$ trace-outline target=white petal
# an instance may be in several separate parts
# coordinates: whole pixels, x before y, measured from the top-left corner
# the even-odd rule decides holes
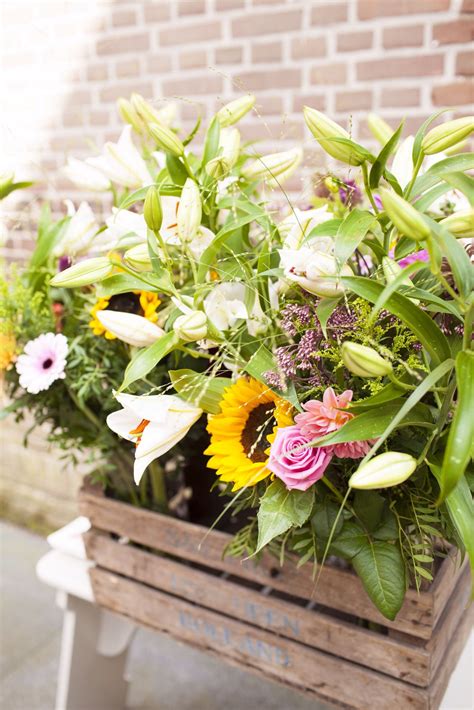
[[[166,422],[170,410],[196,416],[200,416],[202,410],[174,395],[148,395],[138,396],[121,393],[116,395],[116,399],[124,407],[131,409],[139,419],[146,419],[152,422],[156,422],[161,423]]]
[[[122,341],[137,347],[145,347],[151,345],[164,335],[164,331],[160,327],[141,316],[131,313],[108,310],[99,310],[96,314],[97,318],[105,328]]]
[[[131,435],[130,436],[130,431],[136,429],[141,422],[141,418],[137,417],[136,413],[129,409],[125,408],[108,415],[106,422],[109,428],[117,434],[130,441],[134,441],[136,437]]]

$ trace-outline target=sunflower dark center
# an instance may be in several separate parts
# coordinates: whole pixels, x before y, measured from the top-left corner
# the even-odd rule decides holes
[[[267,436],[272,433],[275,422],[273,414],[275,407],[274,403],[265,403],[256,406],[249,414],[241,435],[241,443],[248,458],[253,462],[264,462],[268,459],[265,450],[269,447]]]
[[[126,293],[118,294],[111,297],[106,310],[118,311],[142,315],[143,311],[140,304],[140,295],[130,292]]]
[[[42,364],[42,368],[45,370],[49,369],[52,365],[53,364],[53,360],[50,358],[48,358],[44,360]]]

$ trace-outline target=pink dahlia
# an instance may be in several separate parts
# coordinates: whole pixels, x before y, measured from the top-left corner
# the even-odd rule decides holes
[[[271,446],[269,460],[267,466],[285,485],[288,490],[295,489],[305,491],[318,480],[322,477],[332,458],[332,454],[327,447],[319,448],[308,446],[309,439],[303,434],[298,426],[288,426],[279,429]]]
[[[355,416],[351,413],[345,410],[352,399],[353,394],[352,390],[347,390],[337,396],[332,388],[327,388],[323,395],[323,401],[313,400],[306,402],[303,406],[304,412],[295,416],[295,421],[304,436],[310,441],[340,429],[345,423]],[[373,442],[369,440],[342,443],[323,447],[340,458],[362,458],[369,450]]]
[[[68,351],[67,339],[63,334],[45,333],[27,343],[24,349],[24,353],[17,358],[16,369],[19,375],[20,384],[28,393],[35,394],[48,389],[55,380],[65,378],[65,368]]]

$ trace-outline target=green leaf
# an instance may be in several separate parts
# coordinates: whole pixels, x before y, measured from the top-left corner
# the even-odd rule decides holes
[[[406,407],[408,400],[402,400],[397,404],[387,404],[382,408],[377,407],[368,411],[363,412],[347,422],[338,430],[309,442],[314,446],[319,446],[378,438],[385,434],[388,430],[392,431],[397,426],[433,425],[429,408],[424,405]]]
[[[220,132],[220,125],[217,117],[214,117],[210,124],[206,134],[202,162],[203,168],[212,159],[217,156],[219,148]]]
[[[348,215],[339,227],[338,231],[335,238],[335,255],[337,260],[340,265],[344,264],[357,248],[363,240],[368,232],[377,222],[376,216],[367,211],[354,208]]]
[[[357,490],[354,497],[353,508],[357,516],[364,526],[369,532],[373,532],[381,523],[385,505],[385,500],[378,492],[371,490]]]
[[[421,261],[416,261],[406,266],[392,281],[393,282],[387,284],[375,303],[369,317],[369,324],[373,322],[378,313],[384,306],[389,297],[394,293],[402,286],[409,288],[404,282],[410,276],[418,271],[426,268],[426,263]]]
[[[413,201],[413,205],[421,212],[428,210],[434,201],[452,189],[449,184],[444,183],[437,185],[426,192]]]
[[[184,185],[188,177],[188,174],[182,162],[175,156],[167,152],[166,157],[166,166],[169,174],[174,184],[181,187]]]
[[[383,516],[381,525],[373,532],[373,537],[378,540],[387,541],[396,541],[399,537],[399,526],[396,518],[392,511],[386,509]]]
[[[325,338],[327,338],[327,332],[326,327],[329,319],[340,300],[340,298],[322,298],[319,302],[316,308],[316,315],[319,321],[323,333]]]
[[[452,522],[467,553],[469,558],[473,583],[473,598],[474,596],[474,508],[471,491],[465,478],[461,478],[454,489],[448,494],[445,500],[445,504]],[[433,463],[428,463],[430,469],[441,485],[441,468]]]
[[[344,558],[350,560],[358,554],[367,543],[367,534],[357,522],[353,521],[345,521],[339,534],[333,537],[330,548],[330,553]]]
[[[405,323],[417,337],[430,355],[435,366],[451,356],[449,344],[446,337],[430,317],[407,298],[400,294],[392,294],[385,304],[385,308]],[[375,303],[384,289],[383,285],[368,278],[362,277],[340,277],[343,284],[359,296],[371,302]]]
[[[445,175],[444,174],[444,179],[449,185],[451,187],[463,193],[468,200],[471,206],[474,206],[474,178],[461,172],[455,172]]]
[[[314,227],[305,237],[302,244],[316,237],[323,236],[328,236],[335,237],[341,224],[343,220],[341,219],[330,219]]]
[[[169,279],[168,273],[163,270],[163,274],[161,278],[153,274],[148,272],[142,276],[138,274],[134,276],[130,274],[115,274],[103,280],[97,287],[97,294],[99,297],[110,296],[137,290],[145,290],[151,292],[157,292],[174,293],[173,287]]]
[[[261,345],[253,354],[249,355],[247,362],[243,364],[242,369],[252,377],[265,384],[267,384],[264,374],[268,371],[276,369],[276,365],[271,351],[267,349],[265,345]],[[301,406],[298,399],[295,388],[292,382],[286,390],[275,390],[277,394],[291,403],[296,408],[301,412]],[[244,358],[247,353],[243,352]]]
[[[408,415],[411,411],[412,416],[415,416],[415,407],[418,403],[431,389],[434,385],[452,369],[454,362],[452,359],[448,359],[431,372],[410,395],[382,434],[361,462],[361,466],[372,457],[396,427],[402,423],[406,423]],[[342,427],[340,431],[345,427]]]
[[[474,169],[474,154],[470,153],[462,153],[442,160],[436,163],[415,181],[412,191],[412,195],[418,195],[442,181],[445,175],[455,172],[463,172]]]
[[[377,393],[365,399],[350,403],[349,407],[351,412],[355,412],[355,413],[384,405],[389,401],[400,399],[404,393],[397,386],[392,383],[389,383]]]
[[[311,518],[311,524],[316,536],[319,541],[327,541],[329,538],[334,525],[337,519],[336,527],[333,535],[337,535],[341,530],[343,526],[343,518],[339,514],[339,506],[334,502],[326,498],[322,500],[318,500],[315,505],[313,510],[313,514]]]
[[[189,369],[182,369],[180,370],[172,370],[168,373],[172,384],[174,388],[182,398],[200,408],[205,412],[211,414],[218,414],[224,391],[232,384],[229,378],[207,376]]]
[[[258,513],[258,540],[256,553],[276,537],[284,533],[292,527],[301,527],[310,516],[314,501],[314,485],[306,491],[288,490],[281,481],[275,480],[266,490],[260,501],[260,505]]]
[[[457,287],[461,295],[468,299],[473,287],[474,271],[468,253],[459,241],[442,225],[425,215],[425,219],[436,236],[436,244],[441,250],[448,260]]]
[[[200,127],[202,120],[202,116],[200,111],[199,115],[193,128],[186,138],[182,141],[184,146],[187,146],[193,139],[197,133]]]
[[[390,620],[394,620],[403,603],[406,587],[406,571],[402,556],[398,547],[389,543],[380,541],[372,542],[367,538],[361,549],[351,560],[354,568],[361,580],[367,594],[382,614]]]
[[[164,335],[150,346],[139,350],[130,362],[125,371],[124,375],[124,379],[119,389],[120,392],[129,387],[132,383],[145,377],[160,361],[164,357],[175,347],[179,340],[173,331]]]
[[[27,188],[35,184],[34,181],[23,181],[15,183],[11,182],[7,182],[0,190],[0,200],[2,200],[8,196],[8,195],[17,190]]]
[[[369,184],[371,189],[376,189],[378,186],[386,165],[388,159],[395,149],[398,143],[404,125],[404,121],[403,119],[399,126],[377,156],[376,160],[372,166],[369,177]]]
[[[439,480],[440,492],[438,504],[444,501],[462,477],[472,455],[474,440],[474,418],[473,414],[474,398],[474,351],[462,351],[457,354],[455,366],[457,389],[457,401],[453,418],[450,427]]]

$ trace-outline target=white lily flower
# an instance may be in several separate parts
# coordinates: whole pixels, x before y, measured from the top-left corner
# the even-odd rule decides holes
[[[204,300],[204,310],[207,316],[216,329],[221,331],[225,331],[233,327],[239,319],[248,319],[248,312],[244,302],[245,296],[245,288],[243,284],[226,282],[216,285]]]
[[[257,294],[256,294],[253,307],[247,321],[247,326],[248,332],[253,338],[266,332],[271,322],[270,318],[265,314],[262,308]]]
[[[130,247],[140,244],[146,244],[147,240],[147,226],[143,215],[127,210],[119,209],[112,207],[112,214],[106,221],[107,229],[100,234],[94,248],[103,252],[113,249]]]
[[[107,416],[107,424],[111,430],[124,438],[137,444],[135,452],[134,477],[135,483],[138,485],[148,465],[153,461],[167,452],[185,436],[191,427],[201,416],[202,410],[176,396],[167,395],[136,396],[125,394],[117,394],[116,399],[124,408]]]
[[[151,270],[151,262],[147,243],[142,243],[128,249],[124,254],[124,257],[128,264],[137,270],[145,272]]]
[[[330,253],[333,249],[334,243],[332,238],[327,236],[316,237],[309,240],[305,241],[306,238],[315,227],[333,218],[333,214],[328,210],[328,206],[324,205],[323,207],[304,211],[297,209],[280,223],[279,230],[283,240],[284,247],[291,249],[299,249],[303,244],[313,249]]]
[[[335,297],[341,295],[344,290],[339,277],[353,275],[350,268],[346,263],[340,268],[334,257],[330,254],[303,247],[297,250],[283,249],[279,251],[280,257],[280,263],[284,270],[285,277],[289,280],[297,283],[306,291],[322,297]]]
[[[161,196],[161,205],[163,214],[162,225],[160,231],[161,236],[165,243],[170,244],[179,244],[177,225],[177,215],[179,203],[179,198],[174,196]]]
[[[199,189],[195,181],[190,178],[188,178],[183,186],[177,212],[178,235],[184,245],[192,242],[201,223],[202,211],[201,197]]]
[[[91,208],[87,202],[81,202],[76,212],[72,202],[68,199],[66,202],[68,213],[72,216],[60,241],[53,249],[53,255],[57,257],[64,256],[75,256],[87,254],[99,229],[99,225]]]
[[[82,189],[101,192],[111,189],[111,182],[98,168],[90,164],[89,159],[82,161],[69,156],[67,165],[63,168],[63,172],[73,184]]]
[[[97,157],[88,159],[88,164],[98,169],[113,182],[124,187],[135,189],[145,186],[151,183],[151,177],[145,162],[134,144],[131,136],[132,128],[130,125],[126,125],[123,129],[119,139],[117,143],[109,142],[105,144],[103,154]]]
[[[164,330],[146,318],[136,314],[125,312],[109,310],[98,310],[95,315],[100,322],[108,331],[127,344],[137,347],[146,347],[154,343],[165,334]]]

